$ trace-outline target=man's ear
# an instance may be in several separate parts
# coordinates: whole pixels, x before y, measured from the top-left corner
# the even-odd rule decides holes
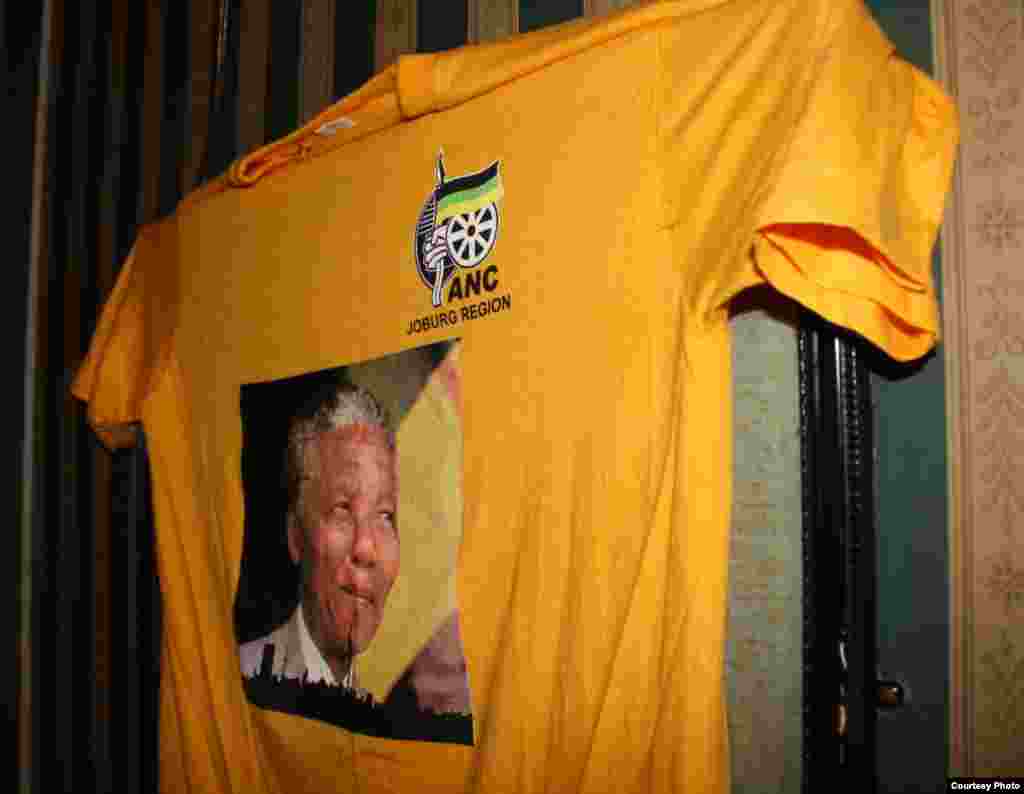
[[[287,519],[287,539],[290,556],[294,564],[299,565],[303,557],[305,541],[303,529],[301,523],[295,513],[289,512]]]

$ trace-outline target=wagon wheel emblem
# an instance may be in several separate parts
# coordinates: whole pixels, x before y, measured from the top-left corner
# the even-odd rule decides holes
[[[483,261],[494,247],[497,236],[499,219],[497,206],[492,203],[479,209],[457,214],[450,219],[447,234],[447,250],[452,260],[463,268],[471,268]]]

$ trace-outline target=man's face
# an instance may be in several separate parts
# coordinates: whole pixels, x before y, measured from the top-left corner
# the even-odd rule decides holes
[[[398,500],[395,457],[382,428],[365,425],[351,425],[321,434],[310,443],[316,445],[314,480],[306,484],[303,514],[289,526],[288,541],[293,562],[301,563],[304,617],[315,641],[329,663],[360,652],[368,646],[381,622],[385,602],[399,569],[399,541],[395,518]]]

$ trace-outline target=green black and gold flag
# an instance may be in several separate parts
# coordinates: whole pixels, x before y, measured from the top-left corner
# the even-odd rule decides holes
[[[436,190],[437,209],[435,223],[439,224],[452,217],[481,209],[500,200],[503,196],[503,188],[499,171],[499,161],[496,161],[481,171],[454,178],[439,185]]]

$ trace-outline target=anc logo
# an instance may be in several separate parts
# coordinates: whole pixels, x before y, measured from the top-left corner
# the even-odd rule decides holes
[[[474,269],[487,258],[496,243],[499,226],[498,202],[504,197],[498,160],[480,171],[451,179],[446,179],[442,152],[438,157],[436,168],[437,183],[423,207],[416,226],[414,245],[415,260],[420,277],[432,293],[432,305],[441,306],[443,289],[459,269]]]

